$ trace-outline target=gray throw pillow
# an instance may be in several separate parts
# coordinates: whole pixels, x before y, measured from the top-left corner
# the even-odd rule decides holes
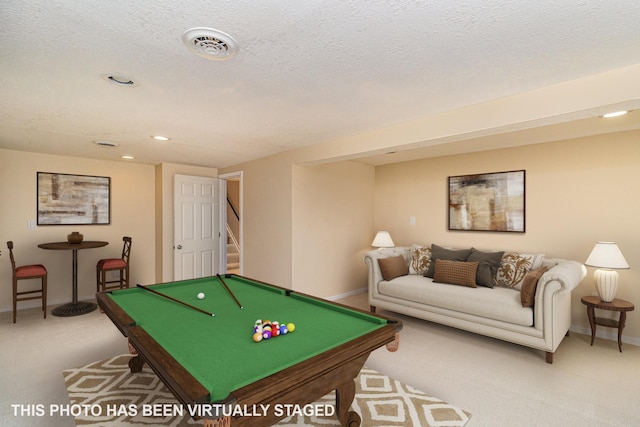
[[[424,275],[426,277],[433,278],[435,269],[435,260],[438,259],[456,261],[466,261],[471,252],[471,249],[453,250],[447,249],[437,245],[433,244],[431,245],[432,251],[432,260],[427,271]]]
[[[494,279],[497,273],[504,251],[500,252],[483,252],[471,247],[471,252],[467,260],[469,262],[479,262],[478,268],[476,272],[476,281],[477,285],[493,288],[494,284]]]

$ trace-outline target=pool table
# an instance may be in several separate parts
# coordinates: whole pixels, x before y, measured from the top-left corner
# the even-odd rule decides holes
[[[133,372],[139,372],[146,361],[182,404],[236,407],[259,405],[309,405],[331,391],[336,390],[335,412],[343,426],[356,426],[360,424],[360,416],[349,409],[355,395],[355,379],[371,352],[379,347],[393,345],[402,326],[400,321],[378,314],[374,314],[238,275],[223,275],[103,292],[96,294],[98,305],[128,339],[134,355],[129,364]],[[272,425],[288,414],[270,410],[263,416],[205,416],[205,425]],[[295,331],[259,342],[253,341],[253,328],[257,319],[295,324]],[[204,293],[204,298],[198,299],[198,293]]]

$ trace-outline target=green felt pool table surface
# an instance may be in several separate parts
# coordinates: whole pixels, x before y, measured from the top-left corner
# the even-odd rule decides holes
[[[104,294],[133,320],[134,324],[118,326],[122,328],[138,326],[148,334],[198,381],[210,394],[209,401],[214,402],[227,398],[233,391],[376,330],[385,327],[388,323],[386,318],[356,310],[240,276],[230,275],[151,285],[151,289],[215,315],[210,316],[139,287],[114,291]],[[257,342],[252,341],[253,327],[257,319],[277,321],[282,324],[295,323],[295,332]],[[242,309],[226,289],[224,283],[233,292]],[[196,298],[199,292],[205,293],[204,299]]]

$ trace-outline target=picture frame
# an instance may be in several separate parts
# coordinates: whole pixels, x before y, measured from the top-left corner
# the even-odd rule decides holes
[[[526,170],[511,171],[455,176],[448,177],[448,229],[458,231],[483,231],[524,233],[526,228],[525,190]]]
[[[37,172],[37,225],[109,225],[111,218],[110,214],[111,200],[110,177],[66,174],[62,173]]]

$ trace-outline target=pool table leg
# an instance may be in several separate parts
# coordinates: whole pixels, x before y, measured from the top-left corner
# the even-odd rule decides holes
[[[400,342],[400,334],[397,332],[396,332],[394,341],[390,342],[391,343],[386,344],[386,347],[389,352],[394,352],[398,350]]]
[[[217,419],[204,419],[204,422],[203,427],[230,427],[231,425],[231,417],[226,416],[228,417],[224,417]]]
[[[133,357],[130,359],[128,364],[132,373],[142,372],[141,371],[144,365],[144,360],[139,356],[138,352],[129,340],[128,342],[128,348],[130,353]]]
[[[356,387],[354,379],[343,383],[336,388],[336,406],[337,416],[340,421],[342,426],[349,427],[356,427],[360,426],[361,418],[355,411],[349,411],[351,404],[355,397],[355,391]]]

